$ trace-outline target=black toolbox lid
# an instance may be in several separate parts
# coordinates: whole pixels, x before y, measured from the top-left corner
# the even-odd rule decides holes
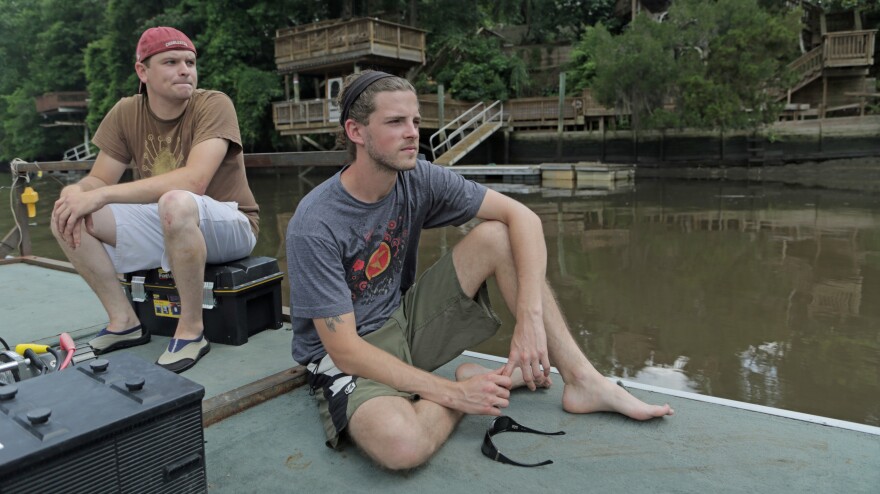
[[[214,290],[229,291],[236,291],[248,286],[275,279],[280,280],[284,274],[280,271],[277,259],[263,256],[249,257],[221,264],[208,264],[205,268],[205,281],[214,282]],[[173,273],[168,273],[159,269],[149,269],[125,274],[125,283],[130,284],[133,276],[143,276],[145,285],[166,288],[172,288],[176,286],[173,277]]]
[[[10,475],[19,465],[37,461],[73,450],[98,439],[127,429],[135,425],[179,409],[191,406],[200,406],[205,392],[203,386],[129,353],[123,352],[62,370],[1,387],[3,394],[0,398],[0,437],[4,446],[0,451],[0,478]]]
[[[205,281],[214,280],[214,290],[234,290],[263,280],[282,276],[276,259],[268,257],[250,257],[220,265],[207,265],[205,271]]]

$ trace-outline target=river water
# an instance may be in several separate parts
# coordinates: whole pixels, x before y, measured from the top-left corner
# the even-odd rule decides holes
[[[770,184],[712,181],[657,180],[638,180],[635,185],[607,190],[580,190],[501,185],[503,191],[528,205],[542,218],[548,250],[548,275],[578,343],[600,372],[647,384],[880,426],[880,199],[877,195]],[[326,176],[314,171],[301,180],[293,173],[278,174],[253,173],[250,180],[261,208],[261,230],[255,254],[277,257],[286,273],[283,234],[299,199]],[[35,225],[31,226],[35,255],[64,259],[47,230],[48,212],[61,186],[59,174],[33,181],[41,198]],[[424,268],[457,242],[473,224],[425,232],[420,251],[420,268]],[[513,325],[510,313],[499,309],[504,325],[496,336],[473,350],[506,357]],[[7,208],[0,216],[0,235],[13,227]],[[290,293],[285,282],[285,305]],[[502,305],[496,291],[492,298]]]

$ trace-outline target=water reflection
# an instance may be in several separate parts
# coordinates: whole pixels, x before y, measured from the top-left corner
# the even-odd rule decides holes
[[[880,424],[880,347],[878,311],[863,304],[880,288],[880,224],[877,198],[833,192],[791,189],[778,186],[745,186],[707,182],[640,182],[637,188],[599,197],[534,193],[518,196],[542,217],[549,253],[548,274],[580,345],[601,372],[650,384],[872,424]],[[506,313],[504,331],[476,350],[499,354],[506,354],[513,318]],[[428,254],[433,237],[453,244],[461,234],[453,231],[426,235],[422,249]]]
[[[578,343],[601,372],[644,383],[880,426],[880,293],[880,199],[872,195],[766,185],[748,185],[713,182],[639,181],[636,187],[621,187],[610,191],[506,185],[504,191],[527,204],[541,216],[548,248],[548,275]],[[262,225],[256,253],[276,257],[287,272],[283,240],[288,220],[301,197],[324,177],[312,172],[305,181],[292,174],[256,174],[250,178],[261,208]],[[36,255],[62,258],[48,231],[48,211],[61,186],[45,179],[35,184],[41,197],[39,224],[32,229]],[[428,267],[475,225],[425,231],[419,255],[421,268]],[[499,309],[505,324],[496,336],[473,350],[506,356],[513,326],[511,314]],[[11,217],[0,214],[0,231],[11,229]]]

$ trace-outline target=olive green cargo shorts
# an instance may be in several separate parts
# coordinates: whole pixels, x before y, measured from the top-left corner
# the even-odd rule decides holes
[[[495,334],[500,325],[500,320],[492,309],[485,282],[473,299],[463,293],[457,277],[450,251],[426,271],[405,294],[399,307],[381,328],[365,336],[365,340],[377,347],[420,369],[432,371],[450,361],[467,349],[487,339]],[[400,391],[372,380],[344,374],[337,368],[329,356],[308,365],[308,382],[318,401],[320,413],[327,437],[327,445],[334,448],[338,446],[340,436],[355,410],[369,399],[381,396],[401,396],[414,401],[419,399],[418,395]]]

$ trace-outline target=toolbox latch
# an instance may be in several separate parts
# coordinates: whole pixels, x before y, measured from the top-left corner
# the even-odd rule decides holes
[[[146,299],[146,294],[144,286],[145,278],[144,276],[133,276],[131,282],[131,293],[132,301],[137,302],[144,302]]]
[[[216,303],[214,297],[213,290],[214,282],[204,282],[203,295],[203,303],[202,305],[203,309],[213,309]]]

